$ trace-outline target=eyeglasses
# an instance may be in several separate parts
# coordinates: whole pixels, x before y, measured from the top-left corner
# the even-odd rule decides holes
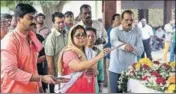
[[[87,37],[86,36],[86,34],[84,33],[80,33],[74,36],[75,37],[79,39]]]

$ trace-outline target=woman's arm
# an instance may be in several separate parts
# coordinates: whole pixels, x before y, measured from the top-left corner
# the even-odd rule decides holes
[[[71,60],[68,64],[69,68],[75,71],[81,71],[86,70],[91,67],[95,64],[98,63],[99,60],[105,56],[110,52],[110,48],[107,48],[105,49],[98,55],[90,60],[81,62],[80,60],[76,59]]]

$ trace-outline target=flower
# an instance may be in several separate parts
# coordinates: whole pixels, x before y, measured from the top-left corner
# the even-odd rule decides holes
[[[175,66],[176,68],[176,63],[175,62],[171,62],[169,63],[170,67],[174,68]]]
[[[173,93],[174,90],[176,90],[176,85],[174,84],[172,84],[168,86],[167,93]]]
[[[135,65],[135,69],[138,70],[140,69],[140,63],[136,63]]]
[[[169,77],[167,81],[170,83],[168,84],[172,83],[176,83],[176,79],[175,75],[173,75]]]
[[[149,67],[149,66],[145,64],[143,65],[144,69],[148,69]]]
[[[142,80],[147,80],[148,78],[148,76],[144,76],[143,78],[142,76]]]
[[[141,64],[145,64],[149,66],[150,67],[152,67],[152,63],[150,59],[148,58],[143,58],[139,60],[140,65]]]
[[[160,77],[161,76],[157,71],[153,71],[152,70],[151,75],[157,76],[155,77]]]
[[[166,69],[172,68],[167,64],[165,63],[161,65]]]
[[[161,84],[165,84],[166,80],[165,79],[161,77],[157,77],[156,82],[156,83],[160,85]]]

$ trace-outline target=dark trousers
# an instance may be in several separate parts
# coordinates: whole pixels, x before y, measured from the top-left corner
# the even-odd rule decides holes
[[[145,52],[146,54],[148,59],[149,58],[151,61],[152,59],[151,52],[150,41],[150,37],[149,39],[143,40],[144,51],[141,57],[144,58],[145,56]]]
[[[54,90],[54,84],[50,84],[49,87],[50,85],[50,93],[55,93]]]
[[[41,75],[47,75],[47,62],[45,62],[37,64],[38,74]],[[47,91],[45,90],[49,87],[47,86],[48,84],[42,82],[42,87],[45,93]]]
[[[123,92],[119,90],[118,86],[118,82],[121,74],[116,73],[109,71],[109,75],[110,87],[110,93],[121,93]]]

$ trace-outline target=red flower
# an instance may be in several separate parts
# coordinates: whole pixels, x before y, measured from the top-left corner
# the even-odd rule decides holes
[[[148,69],[150,67],[148,65],[144,64],[143,67],[144,69]]]
[[[155,77],[160,77],[160,75],[157,71],[153,71],[152,70],[151,75],[157,76]]]
[[[161,77],[157,77],[156,82],[158,84],[165,84],[166,82],[166,80],[165,79]]]
[[[168,65],[169,64],[164,63],[162,66],[166,69],[172,68]]]
[[[142,80],[147,80],[148,78],[148,76],[144,76],[143,78],[142,76]]]

